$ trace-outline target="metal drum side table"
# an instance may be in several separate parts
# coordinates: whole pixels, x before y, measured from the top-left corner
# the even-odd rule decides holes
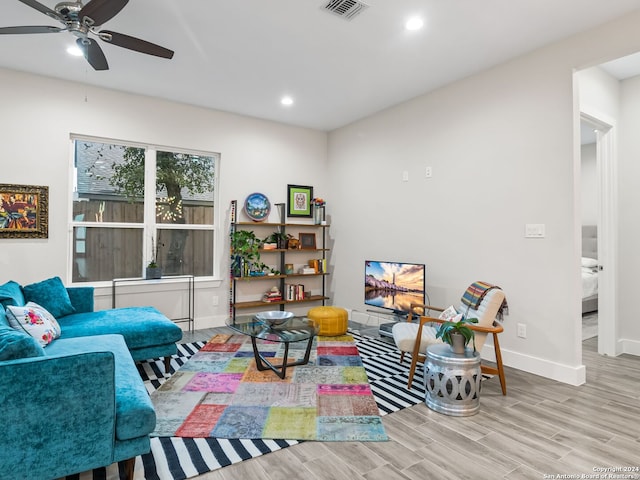
[[[424,380],[426,392],[425,402],[428,407],[437,412],[454,416],[469,416],[478,413],[480,407],[479,403],[481,384],[480,354],[467,348],[464,354],[454,354],[448,344],[437,344],[428,346],[424,366]]]

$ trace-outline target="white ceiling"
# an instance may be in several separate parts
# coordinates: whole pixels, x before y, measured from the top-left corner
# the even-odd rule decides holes
[[[524,53],[640,8],[640,0],[368,0],[369,7],[350,22],[323,10],[326,0],[131,0],[125,8],[102,28],[132,35],[176,50],[173,60],[159,59],[102,43],[111,70],[97,73],[81,58],[69,57],[64,50],[74,41],[70,33],[19,35],[0,35],[0,66],[8,68],[136,93],[322,130],[331,130]],[[1,26],[60,24],[17,0],[2,0]],[[416,33],[404,30],[404,21],[413,14],[424,18],[425,27]],[[285,94],[292,96],[296,104],[285,108],[278,101]],[[39,0],[52,9],[56,0]]]
[[[602,68],[611,75],[619,80],[623,80],[629,78],[640,75],[640,52],[601,64],[600,67]]]

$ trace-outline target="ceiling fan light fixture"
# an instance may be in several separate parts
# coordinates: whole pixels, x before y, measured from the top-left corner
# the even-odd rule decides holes
[[[75,45],[71,45],[66,49],[67,53],[73,56],[81,57],[84,55],[81,49],[79,48]]]
[[[47,26],[20,26],[0,27],[0,35],[9,34],[38,34],[67,32],[76,37],[76,49],[67,50],[68,54],[83,56],[94,69],[100,71],[109,69],[108,62],[97,40],[107,42],[113,45],[137,52],[162,58],[171,59],[174,55],[173,51],[147,41],[131,36],[108,30],[97,31],[98,27],[107,22],[120,13],[130,0],[85,0],[63,1],[58,3],[53,10],[36,0],[18,0],[26,5],[62,23],[63,27]],[[97,37],[94,41],[93,36]]]

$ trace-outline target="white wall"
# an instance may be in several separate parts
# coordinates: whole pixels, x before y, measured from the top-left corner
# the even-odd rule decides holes
[[[578,158],[577,125],[578,114],[573,89],[573,69],[590,65],[639,50],[638,13],[543,49],[385,111],[329,134],[329,167],[332,180],[331,201],[342,207],[332,226],[337,241],[333,252],[335,303],[363,311],[363,263],[365,259],[424,261],[428,266],[428,289],[433,304],[456,304],[467,285],[474,280],[485,280],[504,287],[512,314],[506,319],[501,345],[506,364],[573,384],[585,382],[580,350],[579,203],[574,190],[574,158]],[[545,239],[525,239],[524,232],[526,223],[546,224]],[[527,339],[516,337],[517,323],[526,324]],[[425,166],[433,167],[433,179],[424,178]],[[409,171],[409,182],[402,182],[402,171]]]
[[[637,249],[640,244],[640,217],[638,207],[640,203],[640,137],[637,132],[640,124],[640,77],[635,77],[621,82],[620,125],[619,139],[620,149],[619,178],[620,203],[619,212],[619,255],[621,260],[619,267],[619,313],[620,317],[619,328],[619,351],[640,355],[640,324],[638,320],[637,281],[640,268],[640,256]]]
[[[327,211],[331,225],[330,288],[335,304],[363,311],[363,261],[369,259],[420,261],[428,264],[428,288],[433,304],[457,303],[468,283],[480,279],[503,286],[511,308],[501,340],[505,364],[570,383],[582,383],[585,377],[580,355],[579,202],[574,186],[578,109],[573,89],[573,71],[640,50],[639,12],[511,61],[338,130],[327,134],[243,117],[4,70],[0,70],[2,161],[4,183],[44,184],[51,187],[49,240],[2,240],[2,277],[26,283],[67,271],[69,133],[78,133],[222,153],[220,201],[226,207],[231,199],[241,200],[252,191],[262,191],[274,202],[285,201],[286,183],[309,184],[328,200]],[[199,285],[197,312],[201,325],[226,317],[227,283]],[[545,239],[524,239],[524,227],[528,223],[546,224]],[[518,322],[527,325],[527,339],[515,335]],[[222,222],[220,243],[225,242],[227,221]],[[433,179],[424,178],[425,166],[433,167]],[[217,295],[221,304],[215,309],[208,303]],[[402,182],[402,171],[409,172],[409,182]],[[631,327],[626,334],[638,335]]]
[[[619,120],[620,100],[620,82],[615,78],[598,66],[584,69],[577,72],[576,77],[578,82],[579,102],[581,112],[606,122],[610,125],[616,125]]]
[[[196,306],[197,327],[223,323],[228,311],[228,248],[228,210],[231,199],[237,199],[241,205],[247,195],[256,191],[266,194],[272,203],[285,202],[287,184],[313,185],[320,194],[326,189],[327,137],[326,133],[140,96],[86,86],[44,77],[0,69],[0,135],[2,147],[2,183],[49,185],[49,238],[40,240],[1,239],[0,271],[4,282],[11,279],[24,284],[57,275],[66,280],[68,261],[68,230],[70,214],[69,192],[71,151],[69,138],[71,133],[134,141],[221,153],[219,196],[222,218],[218,219],[219,233],[216,240],[223,259],[223,267],[214,273],[220,281],[199,283]],[[97,304],[101,309],[110,307],[110,288],[98,290]],[[213,297],[218,297],[218,307],[213,306]],[[273,208],[271,221],[278,221]]]

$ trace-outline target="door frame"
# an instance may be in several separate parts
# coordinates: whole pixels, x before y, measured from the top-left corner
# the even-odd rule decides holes
[[[617,261],[617,227],[618,221],[617,210],[617,161],[615,151],[615,130],[612,122],[606,121],[597,115],[580,112],[580,119],[593,127],[596,132],[596,159],[598,182],[598,223],[597,234],[599,275],[598,280],[598,354],[614,356],[618,354],[616,346],[618,335]]]

